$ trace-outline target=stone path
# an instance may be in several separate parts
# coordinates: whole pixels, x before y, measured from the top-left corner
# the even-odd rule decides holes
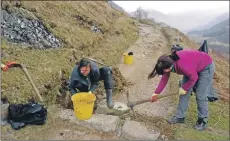
[[[147,98],[150,98],[156,86],[160,79],[159,77],[152,80],[147,79],[148,74],[152,71],[154,65],[158,57],[167,51],[168,46],[165,38],[159,29],[152,27],[154,26],[142,25],[141,23],[140,27],[139,38],[134,45],[130,47],[127,52],[133,51],[135,60],[133,65],[127,65],[123,64],[123,57],[119,66],[119,68],[126,80],[130,81],[133,85],[128,88],[128,90],[130,93],[130,100],[134,101]],[[78,120],[73,114],[73,110],[63,110],[58,114],[62,119],[69,120],[77,126],[82,126],[86,127],[90,129],[94,129],[105,132],[112,133],[112,136],[116,136],[120,139],[125,139],[132,140],[136,139],[145,140],[157,140],[161,134],[159,130],[152,124],[148,126],[145,122],[135,121],[129,117],[125,118],[121,116],[130,112],[126,104],[127,100],[126,96],[124,91],[124,93],[117,95],[114,99],[116,103],[115,108],[111,110],[107,108],[105,100],[102,100],[98,105],[98,109],[96,110],[96,114],[93,115],[91,119],[83,121]],[[144,116],[148,118],[153,118],[157,117],[164,118],[171,112],[173,111],[173,107],[170,107],[169,103],[170,99],[163,99],[153,103],[147,103],[139,105],[134,108],[137,114]]]

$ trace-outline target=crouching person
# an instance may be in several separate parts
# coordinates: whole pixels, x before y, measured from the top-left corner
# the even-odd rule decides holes
[[[111,68],[107,67],[98,68],[97,64],[87,59],[81,59],[78,65],[75,66],[72,72],[69,85],[70,92],[72,95],[76,94],[80,92],[86,92],[93,93],[95,89],[97,89],[100,80],[103,80],[104,82],[104,86],[106,93],[106,95],[107,107],[111,109],[112,108],[114,107],[114,103],[112,100],[112,91],[113,87],[112,72]]]

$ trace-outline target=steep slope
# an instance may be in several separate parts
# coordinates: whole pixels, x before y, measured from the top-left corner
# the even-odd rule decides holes
[[[84,31],[87,31],[88,39],[93,39],[94,32],[87,26],[84,28],[72,21],[68,15],[77,11],[75,7],[78,9],[85,8],[78,15],[85,14],[89,15],[96,12],[100,13],[100,8],[110,10],[107,14],[111,12],[116,12],[104,2],[98,2],[93,12],[89,8],[96,3],[86,2],[80,2],[83,4],[72,2],[59,2],[56,6],[62,7],[65,12],[55,9],[58,11],[51,11],[56,7],[50,8],[53,3],[44,1],[41,3],[23,2],[23,9],[29,9],[30,5],[35,6],[33,10],[47,21],[42,20],[55,37],[61,41],[61,46],[56,49],[46,49],[38,50],[23,44],[13,44],[5,38],[2,43],[3,51],[3,61],[7,60],[20,62],[34,68],[28,68],[35,82],[45,99],[49,99],[50,102],[54,102],[56,96],[56,92],[60,83],[57,76],[60,69],[63,69],[70,73],[76,60],[75,56],[78,60],[82,55],[92,56],[115,67],[122,57],[122,52],[129,48],[134,51],[135,64],[131,66],[125,66],[125,74],[136,84],[128,87],[133,89],[131,97],[135,100],[139,100],[144,97],[149,97],[154,89],[151,83],[156,84],[160,77],[152,80],[152,82],[147,81],[147,75],[156,59],[161,54],[169,53],[172,44],[179,44],[186,48],[198,49],[200,47],[196,43],[190,40],[187,36],[176,29],[167,27],[163,27],[155,23],[146,25],[138,23],[139,32],[139,36],[137,41],[137,32],[136,21],[130,19],[118,12],[119,16],[114,19],[109,16],[104,15],[107,20],[113,21],[108,24],[109,31],[103,33],[103,37],[93,48],[90,44],[75,46],[80,41],[85,43],[84,38],[75,35],[79,35],[83,36]],[[192,126],[196,121],[196,104],[194,94],[191,98],[186,124],[180,125],[169,125],[165,120],[166,117],[159,117],[167,109],[170,114],[176,106],[178,101],[178,96],[168,98],[160,100],[155,103],[148,103],[139,106],[145,106],[144,110],[137,108],[139,113],[137,118],[133,119],[132,113],[128,113],[118,118],[120,122],[118,126],[123,126],[125,121],[133,120],[143,124],[139,124],[127,126],[126,134],[138,137],[142,137],[150,134],[141,134],[147,132],[153,134],[156,130],[161,132],[160,136],[157,140],[167,140],[192,139],[197,140],[202,139],[206,140],[211,139],[229,139],[229,79],[229,70],[229,65],[228,61],[214,53],[209,54],[213,57],[216,64],[216,74],[214,80],[214,85],[218,92],[226,102],[220,101],[210,104],[210,117],[209,128],[205,131],[201,132],[193,130]],[[80,125],[76,122],[72,122],[58,117],[58,115],[63,109],[54,105],[48,107],[48,120],[46,124],[41,126],[29,126],[16,132],[9,126],[2,126],[2,139],[8,140],[25,139],[29,140],[33,139],[44,140],[48,139],[71,140],[93,139],[104,140],[121,140],[124,132],[124,131],[108,133],[96,130],[101,124],[100,123],[106,121],[107,124],[103,124],[107,128],[111,118],[99,119],[99,124],[94,120],[85,123],[92,125],[90,129],[85,127],[87,124]],[[22,72],[16,69],[11,69],[7,72],[2,72],[2,94],[10,99],[10,101],[15,103],[24,102],[31,96],[33,91],[30,87]],[[63,17],[57,17],[53,18],[55,24],[55,18],[58,20],[62,19],[61,23],[57,22],[58,26],[53,26],[53,29],[46,25],[53,14],[47,15],[50,11],[63,14]],[[177,80],[181,78],[173,74],[169,81],[168,90],[174,92],[178,85]],[[63,35],[55,33],[62,29],[69,30]],[[76,119],[73,115],[71,110],[69,114],[62,113],[69,118]],[[63,37],[70,38],[67,43],[62,41]],[[96,22],[106,24],[103,19]],[[156,110],[154,105],[163,109]],[[39,9],[35,9],[40,5],[44,5]],[[83,19],[80,25],[85,25]],[[96,31],[96,36],[102,33]],[[67,47],[72,44],[72,48]],[[49,10],[44,8],[48,6]],[[97,20],[97,17],[91,17]],[[72,8],[72,12],[68,13]],[[42,14],[37,12],[41,12],[44,10]],[[178,36],[180,40],[176,40]]]
[[[35,69],[28,69],[35,83],[45,100],[51,102],[55,102],[58,88],[60,86],[60,82],[58,76],[60,70],[62,69],[66,71],[68,76],[71,72],[74,65],[83,55],[91,57],[102,61],[106,64],[114,66],[119,60],[120,54],[131,44],[137,39],[137,28],[134,21],[119,11],[115,10],[109,6],[107,2],[71,1],[58,1],[54,2],[48,1],[21,1],[21,3],[3,1],[2,5],[2,9],[6,11],[10,16],[17,15],[16,18],[6,18],[4,22],[10,22],[9,19],[14,20],[21,19],[25,22],[15,22],[10,28],[6,28],[12,36],[16,35],[22,38],[21,34],[25,34],[26,39],[30,39],[33,41],[39,42],[41,40],[37,37],[38,33],[34,33],[32,29],[43,29],[39,26],[31,25],[27,25],[31,20],[39,21],[40,25],[46,29],[41,32],[45,31],[52,34],[60,42],[60,46],[56,49],[49,49],[45,48],[41,50],[36,49],[38,44],[31,44],[25,40],[18,40],[21,42],[15,42],[16,40],[11,40],[6,36],[2,35],[2,62],[11,61],[22,63]],[[11,102],[24,102],[32,96],[33,91],[21,70],[17,69],[11,69],[6,72],[1,72],[2,76],[2,81],[1,88],[2,96],[7,96]],[[27,29],[22,33],[15,31],[15,28],[22,26],[23,23]],[[3,20],[0,25],[4,25]],[[46,42],[48,40],[44,38]],[[46,87],[48,84],[49,88]]]

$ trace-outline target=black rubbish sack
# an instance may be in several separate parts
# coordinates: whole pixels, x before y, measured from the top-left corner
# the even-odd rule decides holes
[[[207,40],[204,40],[203,44],[201,46],[198,50],[202,52],[204,52],[208,54],[208,51]]]
[[[45,124],[47,117],[47,109],[42,106],[42,105],[34,103],[28,103],[26,104],[10,104],[9,109],[8,107],[9,113],[9,123],[10,123],[12,128],[16,130],[20,129],[26,126],[27,125],[41,125]]]

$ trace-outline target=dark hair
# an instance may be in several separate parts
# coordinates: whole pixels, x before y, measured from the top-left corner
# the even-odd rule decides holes
[[[87,66],[91,64],[90,60],[84,58],[82,59],[81,59],[78,65],[79,65],[79,68]]]
[[[159,57],[155,66],[152,72],[148,75],[148,79],[152,79],[153,78],[158,74],[158,75],[162,75],[164,74],[164,70],[169,68],[173,65],[174,61],[176,61],[180,59],[178,55],[177,56],[176,51],[173,51],[171,55],[166,55],[166,54]]]

